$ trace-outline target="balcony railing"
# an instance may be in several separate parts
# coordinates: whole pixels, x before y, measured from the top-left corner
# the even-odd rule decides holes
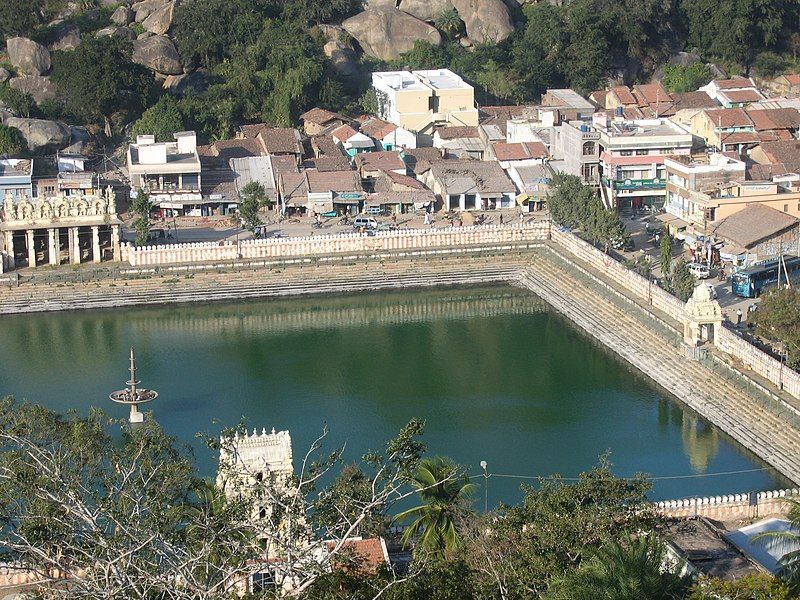
[[[604,184],[616,190],[628,190],[651,189],[665,189],[666,181],[664,178],[654,178],[652,179],[633,179],[613,180],[604,179]]]

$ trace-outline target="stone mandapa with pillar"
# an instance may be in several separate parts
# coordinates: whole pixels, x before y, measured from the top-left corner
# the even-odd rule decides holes
[[[120,261],[120,227],[122,223],[117,214],[115,194],[110,186],[104,190],[96,189],[89,195],[66,196],[62,193],[51,197],[42,197],[32,200],[24,195],[16,205],[10,192],[6,193],[0,218],[3,246],[8,255],[8,267],[69,264],[79,264],[85,261],[98,263],[104,260]]]
[[[712,298],[710,289],[704,282],[695,287],[692,297],[686,302],[684,322],[684,342],[693,348],[704,342],[715,342],[715,334],[722,326],[723,317],[721,308],[718,302]]]

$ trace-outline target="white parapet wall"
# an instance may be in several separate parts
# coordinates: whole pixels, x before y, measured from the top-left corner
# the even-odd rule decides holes
[[[663,501],[655,504],[656,511],[663,516],[674,518],[681,518],[698,516],[722,521],[760,518],[770,515],[785,515],[791,506],[787,499],[800,497],[800,489],[784,489],[779,490],[759,492],[754,494],[745,493],[710,497],[698,497]]]
[[[379,232],[372,235],[352,233],[291,238],[272,238],[231,242],[208,242],[136,247],[128,244],[123,246],[122,258],[133,266],[150,266],[174,264],[279,258],[408,251],[410,250],[507,244],[545,241],[549,236],[549,221],[540,221],[532,223],[507,225],[455,227],[435,229],[413,229]]]

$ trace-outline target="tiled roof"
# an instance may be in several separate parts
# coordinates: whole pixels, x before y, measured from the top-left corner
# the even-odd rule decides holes
[[[721,94],[732,103],[757,102],[763,99],[763,97],[756,89],[745,89],[741,90],[735,90],[725,91]]]
[[[388,171],[383,174],[393,184],[399,185],[416,189],[427,189],[424,184],[415,178],[410,176],[397,173],[393,171]]]
[[[268,154],[293,154],[302,155],[302,147],[300,135],[296,129],[290,128],[264,128],[258,133],[258,137],[261,141],[265,149]]]
[[[800,74],[788,74],[784,76],[787,82],[791,85],[800,85]]]
[[[704,92],[700,91],[692,91],[694,92],[677,93],[673,95],[676,110],[690,109],[712,108],[720,105],[719,103]]]
[[[304,173],[282,173],[279,177],[281,192],[284,200],[291,198],[307,198],[308,192],[307,180]]]
[[[752,163],[754,164],[748,164],[746,170],[746,180],[763,181],[771,181],[773,177],[785,174],[787,171],[782,163],[762,165],[763,164]]]
[[[367,200],[367,204],[398,204],[427,203],[435,201],[435,194],[426,188],[420,190],[400,191],[381,191],[370,194]]]
[[[243,157],[264,155],[263,147],[258,139],[234,139],[222,140],[216,141],[209,145],[197,147],[198,155],[202,156],[219,157],[226,160]]]
[[[715,235],[723,238],[743,248],[748,249],[754,246],[759,242],[782,232],[800,222],[795,217],[778,210],[754,202],[741,210],[721,220],[714,229]]]
[[[719,89],[723,90],[747,88],[754,87],[753,81],[749,78],[739,76],[734,78],[726,79],[714,80],[714,82]]]
[[[272,170],[276,177],[281,173],[285,173],[298,172],[297,162],[293,156],[271,156],[270,161]]]
[[[492,145],[496,158],[501,161],[509,161],[544,158],[548,156],[547,148],[540,142],[531,142],[515,143],[497,142]]]
[[[618,86],[616,87],[612,87],[609,91],[609,93],[614,93],[619,101],[623,105],[634,105],[638,104],[636,99],[627,86]]]
[[[715,127],[729,128],[730,127],[743,127],[752,126],[752,121],[748,116],[746,110],[739,108],[720,108],[716,109],[710,109],[705,111],[706,115],[711,119]]]
[[[649,84],[634,85],[633,92],[636,97],[640,99],[640,105],[650,105],[670,102],[672,99],[668,91],[659,83],[653,83]]]
[[[342,569],[346,571],[352,570],[366,572],[375,572],[383,565],[388,564],[389,559],[385,544],[381,538],[361,539],[346,540],[342,547],[342,551],[333,558],[333,562]],[[337,542],[326,542],[326,547],[329,553],[335,548]]]
[[[429,147],[422,147],[424,148],[408,149],[405,150],[405,160],[406,164],[415,174],[419,174],[429,170],[432,163],[443,159],[440,149]]]
[[[398,152],[392,151],[382,151],[380,152],[366,152],[356,155],[354,162],[357,168],[370,171],[375,170],[387,171],[400,170],[405,170],[406,166]]]
[[[331,132],[332,136],[341,142],[345,142],[346,141],[357,134],[358,132],[354,129],[348,125],[342,125]]]
[[[301,120],[321,125],[324,125],[333,121],[338,120],[347,121],[348,119],[336,113],[317,107],[310,110],[299,116]]]
[[[753,122],[757,131],[761,131],[773,129],[797,129],[800,125],[800,111],[790,108],[779,108],[775,109],[757,109],[748,110],[748,115]]]
[[[338,192],[361,191],[360,178],[356,172],[351,170],[339,171],[322,171],[309,169],[303,172],[307,178],[309,188],[309,192],[314,193],[331,191]]]
[[[342,157],[344,155],[341,149],[329,135],[319,135],[311,138],[311,143],[317,155],[329,155]]]
[[[201,186],[201,191],[203,196],[219,195],[228,200],[235,200],[238,196],[235,184],[235,174],[229,164],[229,159],[221,156],[200,156],[200,162],[202,171]]]
[[[368,136],[379,140],[383,139],[397,129],[396,125],[375,117],[372,117],[363,122],[360,127],[361,132]]]
[[[725,134],[723,135],[721,140],[723,144],[759,143],[761,139],[760,135],[756,132],[750,132],[744,131],[742,132],[736,132]]]
[[[434,178],[438,179],[445,194],[462,194],[479,193],[486,194],[509,193],[515,192],[515,188],[513,183],[499,164],[494,161],[457,160],[459,161],[440,161],[433,164],[431,168]]]
[[[255,124],[247,124],[239,126],[239,131],[244,139],[254,139],[261,131],[269,126],[265,123],[257,123]]]
[[[782,163],[789,172],[800,172],[800,141],[796,140],[790,140],[788,141],[783,141],[765,142],[761,144],[761,148],[769,158],[771,163],[775,164]]]
[[[478,128],[473,126],[454,126],[452,127],[444,127],[437,129],[437,133],[440,139],[445,140],[450,140],[462,138],[479,138]]]

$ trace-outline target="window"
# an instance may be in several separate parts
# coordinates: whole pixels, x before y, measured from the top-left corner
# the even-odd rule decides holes
[[[434,112],[438,112],[439,108],[439,100],[438,96],[434,95],[433,95],[429,97],[429,110],[433,111]]]
[[[788,213],[788,204],[784,204],[784,206],[783,211],[787,213]]]
[[[631,150],[621,150],[620,152],[620,156],[631,156],[633,155],[633,151]]]
[[[634,152],[637,156],[648,155],[648,150],[644,149],[638,149]]]
[[[594,155],[595,153],[595,144],[592,142],[585,142],[583,145],[583,155],[586,156]]]

